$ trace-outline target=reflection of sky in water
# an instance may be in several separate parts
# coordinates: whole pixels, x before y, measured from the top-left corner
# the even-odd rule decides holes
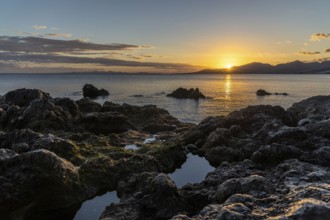
[[[85,83],[91,83],[100,88],[104,88],[110,91],[110,96],[104,99],[100,98],[97,102],[111,101],[136,105],[142,105],[153,104],[166,109],[174,116],[183,121],[196,123],[208,116],[213,115],[222,115],[249,105],[268,104],[284,106],[286,108],[296,102],[314,95],[329,95],[330,75],[282,75],[248,74],[206,75],[147,75],[105,74],[37,75],[0,75],[0,95],[17,88],[38,88],[48,92],[54,97],[68,97],[76,100],[81,98],[83,94],[79,93]],[[182,100],[166,97],[166,94],[180,87],[191,88],[198,88],[208,97],[212,97],[212,99],[201,100],[197,101],[193,100]],[[264,89],[270,92],[287,92],[290,96],[268,96],[261,99],[254,94],[259,89]],[[142,97],[136,97],[133,95],[142,95]]]
[[[129,150],[137,150],[138,149],[137,145],[133,144],[127,144],[129,145],[125,145],[124,149]]]
[[[210,172],[214,170],[214,169],[208,162],[205,158],[197,156],[197,155],[188,154],[187,156],[188,156],[187,160],[182,166],[182,167],[176,170],[171,174],[168,175],[173,179],[177,186],[178,187],[182,187],[182,186],[187,184],[188,183],[198,183],[205,179],[206,175]]]
[[[119,202],[119,200],[116,194],[116,192],[109,192],[101,196],[98,196],[94,198],[83,203],[81,207],[74,217],[74,220],[98,220],[100,216],[107,206],[113,203]]]

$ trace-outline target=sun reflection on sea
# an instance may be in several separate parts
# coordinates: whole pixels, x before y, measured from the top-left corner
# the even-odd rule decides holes
[[[231,95],[231,76],[229,73],[227,76],[226,74],[225,83],[225,99],[229,101],[231,98],[230,93]]]

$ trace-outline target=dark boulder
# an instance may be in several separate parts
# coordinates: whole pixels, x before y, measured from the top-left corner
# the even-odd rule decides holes
[[[110,94],[107,90],[103,89],[98,89],[94,86],[91,84],[85,84],[83,87],[83,95],[84,97],[88,97],[94,99],[100,96],[109,96]]]
[[[291,112],[297,116],[299,120],[309,117],[318,115],[319,118],[321,116],[330,117],[330,96],[314,96],[297,103],[293,103],[292,107],[288,108],[288,111]]]
[[[13,130],[6,133],[4,133],[0,134],[0,148],[6,148],[11,149],[17,152],[17,153],[21,153],[26,152],[30,150],[30,146],[35,142],[34,141],[44,136],[42,134],[35,132],[29,129],[22,129],[18,130]]]
[[[36,99],[31,102],[29,106],[25,108],[23,112],[19,116],[15,115],[6,119],[10,122],[7,127],[12,129],[29,128],[35,131],[53,130],[64,129],[68,129],[68,117],[67,115],[60,106],[56,106],[51,100],[40,99]]]
[[[189,89],[182,88],[180,87],[171,93],[166,96],[171,97],[172,97],[180,99],[197,99],[195,100],[202,98],[200,99],[205,99],[206,97],[205,95],[200,92],[198,88],[194,89],[192,88],[188,90]]]
[[[232,195],[239,193],[246,193],[253,194],[253,193],[258,191],[271,192],[273,191],[273,187],[270,181],[266,178],[262,176],[256,175],[252,175],[244,178],[234,178],[224,181],[218,188],[215,195],[216,199],[220,202],[224,201]]]
[[[259,96],[263,96],[270,95],[272,94],[262,89],[258,89],[260,90],[257,90],[256,95]]]
[[[75,102],[78,104],[79,108],[79,110],[83,113],[99,112],[100,111],[102,107],[101,104],[98,103],[93,101],[89,98],[83,98]]]
[[[238,159],[242,158],[242,156],[240,152],[230,147],[220,146],[218,146],[206,151],[205,157],[209,162],[211,165],[216,167],[217,166],[226,161],[229,162],[237,161]]]
[[[227,220],[232,219],[239,220],[254,219],[249,216],[249,214],[253,211],[241,203],[234,203],[232,204],[226,205],[221,208],[219,213],[217,217],[217,220]]]
[[[50,95],[38,89],[29,89],[21,88],[23,89],[19,89],[12,91],[9,92],[4,95],[4,99],[7,104],[12,105],[17,105],[21,107],[29,105],[32,100],[39,99],[46,100],[51,99]]]
[[[259,163],[264,165],[271,164],[269,165],[277,164],[287,159],[294,158],[299,158],[299,157],[303,152],[299,149],[293,146],[282,145],[278,144],[273,144],[271,145],[267,145],[261,146],[258,150],[254,152],[251,158],[253,162]]]
[[[0,211],[1,215],[7,215],[4,213],[13,213],[21,215],[19,219],[23,219],[34,212],[43,212],[62,209],[74,204],[78,204],[88,197],[81,190],[77,170],[71,163],[46,150],[37,150],[18,155],[4,156],[0,156],[0,174],[4,183],[0,184]],[[0,155],[4,153],[8,155],[8,152],[0,152]]]
[[[134,176],[125,183],[121,182],[121,187],[124,191],[119,194],[123,194],[120,203],[108,206],[99,219],[127,219],[127,215],[131,219],[143,219],[147,220],[158,219],[168,219],[177,214],[180,209],[183,205],[175,183],[170,178],[170,177],[163,173],[145,172]]]
[[[78,104],[74,101],[68,98],[55,98],[54,100],[54,104],[61,107],[68,117],[69,118],[76,118],[80,116],[80,112]]]

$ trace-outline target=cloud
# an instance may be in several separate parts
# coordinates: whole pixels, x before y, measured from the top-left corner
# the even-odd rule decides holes
[[[19,52],[17,51],[28,53],[32,52],[41,53],[53,53],[60,52],[58,53],[82,52],[91,50],[100,51],[108,51],[123,50],[140,49],[144,47],[139,45],[123,44],[98,44],[89,42],[85,42],[78,40],[64,40],[50,39],[38,37],[14,37],[0,36],[0,50],[14,52]]]
[[[319,63],[330,61],[330,57],[327,57],[323,58],[315,59],[312,61],[317,62],[321,62]]]
[[[42,25],[34,25],[32,28],[36,30],[41,30],[46,29],[49,27]]]
[[[178,71],[187,71],[192,69],[196,70],[198,67],[188,64],[152,62],[143,62],[143,54],[134,52],[145,48],[145,46],[128,44],[99,44],[77,40],[65,40],[51,39],[36,37],[26,37],[4,36],[0,36],[0,62],[4,64],[11,64],[13,68],[22,69],[32,68],[38,66],[39,69],[41,66],[45,68],[52,66],[81,66],[89,64],[91,69],[93,65],[97,70],[101,67],[132,67],[147,68]],[[3,69],[0,65],[0,70],[3,71]]]
[[[326,49],[325,50],[326,53],[330,52],[330,48]]]
[[[60,38],[71,38],[72,36],[72,34],[64,33],[46,33],[48,34],[44,34],[41,36],[45,37]]]
[[[303,51],[299,52],[299,54],[306,55],[316,55],[321,53],[318,51],[313,52],[307,51]]]
[[[317,33],[312,35],[311,34],[310,40],[313,41],[319,41],[323,39],[330,39],[330,34],[321,33]]]
[[[10,61],[25,62],[48,63],[66,63],[85,64],[83,63],[96,64],[106,66],[117,66],[140,67],[150,67],[164,69],[175,69],[179,68],[182,69],[192,67],[191,65],[176,63],[168,63],[148,62],[144,62],[132,61],[116,59],[101,58],[79,57],[61,56],[57,55],[39,54],[34,54],[14,53],[2,52],[0,55],[0,61]]]

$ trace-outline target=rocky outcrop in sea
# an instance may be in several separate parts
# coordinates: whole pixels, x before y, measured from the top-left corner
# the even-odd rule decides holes
[[[198,88],[194,89],[192,88],[188,90],[188,89],[183,88],[179,88],[177,89],[171,93],[167,95],[167,97],[171,97],[179,99],[194,99],[196,100],[201,99],[205,99],[206,97],[203,93],[202,94]]]
[[[330,96],[316,96],[294,104],[286,110],[279,106],[264,105],[247,107],[224,116],[208,117],[197,125],[183,123],[173,117],[165,110],[150,105],[142,107],[106,102],[102,105],[88,98],[75,101],[65,98],[53,98],[48,94],[40,90],[21,89],[9,92],[0,98],[0,219],[72,219],[82,203],[88,199],[108,191],[116,191],[121,202],[107,206],[99,219],[174,219],[179,220],[204,219],[327,219],[330,215]],[[179,189],[168,175],[184,163],[189,152],[205,158],[215,168],[199,183],[187,184]],[[138,150],[125,150],[127,144],[137,144]],[[156,141],[149,143],[143,142],[147,138],[156,135]]]
[[[95,85],[89,84],[85,84],[83,87],[83,96],[86,97],[94,99],[100,96],[109,96],[110,94],[107,90],[103,89],[99,89],[94,86]]]

